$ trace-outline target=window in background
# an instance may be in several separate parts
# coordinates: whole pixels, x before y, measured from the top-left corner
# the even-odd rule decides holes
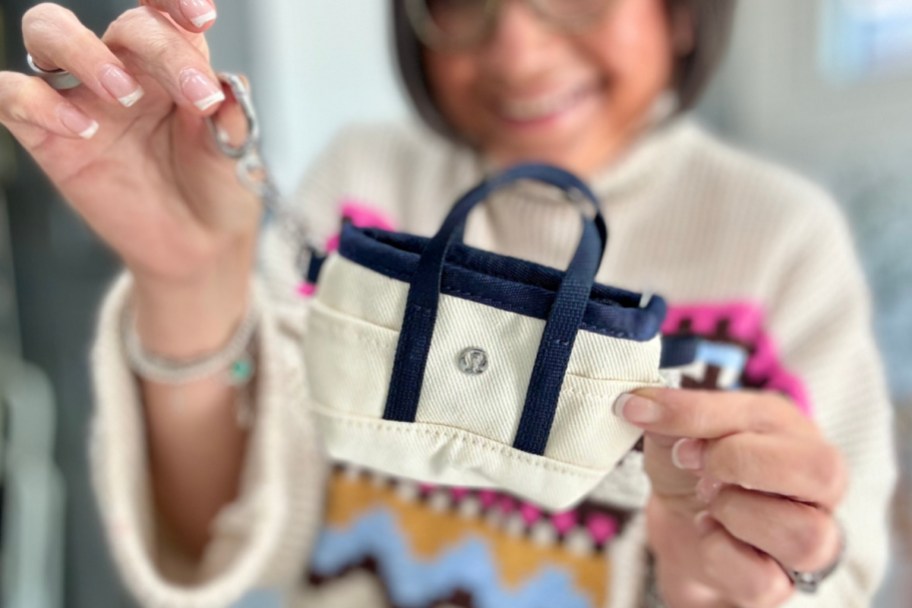
[[[873,76],[891,75],[912,70],[912,0],[826,0],[823,6],[823,33],[820,50],[822,71],[826,77],[839,82],[850,82]]]
[[[341,128],[352,123],[383,122],[402,119],[408,115],[406,103],[400,92],[393,62],[387,2],[303,2],[299,0],[260,0],[255,3],[223,3],[218,21],[208,35],[217,68],[248,72],[252,82],[252,89],[263,125],[264,153],[283,192],[293,193],[306,170]]]

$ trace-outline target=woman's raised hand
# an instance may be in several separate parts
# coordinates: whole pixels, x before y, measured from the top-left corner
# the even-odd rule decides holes
[[[624,418],[645,430],[645,464],[652,486],[652,498],[646,510],[651,547],[657,554],[658,582],[670,606],[709,607],[738,605],[753,608],[781,606],[795,591],[785,571],[820,572],[833,564],[840,552],[841,534],[833,515],[846,490],[848,474],[841,454],[789,400],[777,394],[745,391],[715,392],[664,389],[639,391],[616,407]]]
[[[153,317],[167,317],[176,309],[189,318],[207,308],[211,324],[208,341],[216,343],[240,315],[246,296],[260,209],[258,202],[236,180],[234,162],[222,155],[213,143],[204,118],[218,112],[218,122],[235,140],[244,136],[245,123],[238,106],[226,98],[211,67],[204,32],[215,19],[213,0],[145,0],[140,7],[122,13],[99,39],[71,11],[52,3],[38,4],[23,17],[24,45],[40,69],[63,68],[84,83],[73,89],[58,92],[39,77],[0,71],[0,120],[35,159],[63,195],[98,235],[118,253],[135,276],[144,314],[147,334],[157,333],[164,341],[158,351],[181,348],[166,336],[182,334],[176,324],[164,329]],[[159,331],[153,333],[150,323],[157,323]]]

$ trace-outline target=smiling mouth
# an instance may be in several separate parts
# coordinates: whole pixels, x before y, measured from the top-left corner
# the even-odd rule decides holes
[[[520,124],[538,123],[559,117],[596,91],[593,86],[584,86],[571,91],[539,96],[523,100],[503,101],[496,106],[498,115],[503,119],[511,123]]]

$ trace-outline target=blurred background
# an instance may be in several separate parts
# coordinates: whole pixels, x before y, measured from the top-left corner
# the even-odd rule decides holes
[[[912,128],[912,0],[765,0],[741,2],[733,50],[723,71],[698,113],[701,120],[733,142],[789,165],[825,184],[836,196],[851,221],[876,302],[876,330],[886,360],[895,404],[898,444],[905,473],[894,516],[896,531],[890,577],[876,604],[888,608],[912,605],[912,336]],[[86,434],[91,405],[86,357],[99,300],[119,265],[73,215],[5,132],[0,132],[0,393],[3,409],[0,419],[0,570],[0,604],[11,607],[84,608],[133,606],[118,582],[106,553],[90,491],[86,458]],[[299,0],[234,0],[220,3],[220,19],[210,35],[215,67],[249,73],[265,130],[266,153],[285,192],[291,191],[309,162],[339,127],[352,121],[399,120],[409,116],[390,61],[385,1],[355,0],[344,2],[303,2]],[[0,0],[0,67],[23,71],[24,59],[19,22],[33,0]],[[136,4],[128,0],[64,0],[98,34],[120,12]]]

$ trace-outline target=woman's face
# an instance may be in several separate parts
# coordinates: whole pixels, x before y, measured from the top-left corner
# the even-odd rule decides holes
[[[670,85],[674,62],[671,29],[664,0],[604,0],[611,6],[600,20],[584,30],[571,33],[561,31],[545,22],[525,1],[504,0],[494,32],[475,49],[457,52],[426,51],[426,61],[432,92],[444,116],[494,163],[503,166],[522,161],[547,161],[586,175],[611,162],[629,146],[642,128],[657,98]]]

